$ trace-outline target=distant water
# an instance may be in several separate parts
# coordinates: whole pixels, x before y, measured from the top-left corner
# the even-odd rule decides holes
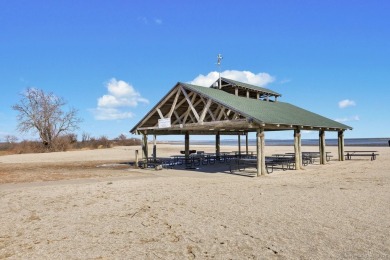
[[[390,138],[345,138],[344,141],[344,145],[347,146],[389,146],[389,142]],[[269,139],[265,139],[265,145],[272,146],[290,146],[294,145],[294,140],[290,139],[285,140]],[[307,146],[316,146],[320,143],[318,139],[302,139],[302,145]],[[202,141],[198,140],[194,140],[190,143],[201,145],[211,145],[215,144],[215,141],[209,140]],[[221,140],[221,145],[237,145],[237,139],[229,139],[227,140]],[[327,146],[338,146],[338,139],[326,139],[325,142]],[[256,145],[256,140],[252,139],[248,140],[250,146]],[[245,145],[245,138],[241,138],[241,145]]]

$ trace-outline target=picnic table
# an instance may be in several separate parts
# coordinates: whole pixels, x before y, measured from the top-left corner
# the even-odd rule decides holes
[[[371,161],[376,160],[376,156],[379,156],[378,151],[363,150],[359,150],[357,151],[345,151],[346,154],[345,155],[346,160],[350,160],[355,156],[363,156],[370,157]]]
[[[171,158],[173,158],[173,164],[176,165],[182,165],[184,164],[187,169],[197,168],[196,167],[200,166],[202,159],[203,155],[192,154],[187,157],[184,155],[172,155]]]
[[[305,161],[311,164],[313,164],[315,160],[315,158],[319,158],[320,157],[320,153],[318,152],[302,152],[302,158],[304,161],[304,165],[305,163]],[[331,157],[334,157],[331,154],[331,152],[326,152],[326,161],[330,161]],[[296,154],[294,153],[286,153],[289,154]]]
[[[295,153],[284,153],[282,154],[272,154],[273,157],[282,158],[293,158],[295,155]]]
[[[148,157],[147,159],[143,159],[138,162],[138,167],[143,168],[154,168],[158,169],[155,167],[161,166],[161,168],[171,168],[173,167],[172,163],[170,159],[165,157]]]
[[[227,162],[231,159],[235,157],[235,155],[234,155],[230,152],[221,152],[217,155],[216,153],[205,153],[207,156],[207,154],[211,155],[211,158],[213,158],[217,161],[222,162],[220,163]]]
[[[289,169],[293,169],[295,163],[292,156],[283,156],[285,157],[277,156],[266,156],[265,159],[266,170],[268,174],[272,173],[274,169],[278,168],[283,170],[284,171]],[[229,164],[229,169],[232,174],[236,170],[241,171],[245,171],[246,168],[257,168],[257,159],[255,158],[234,158]]]
[[[235,151],[231,152],[234,153],[236,157],[239,156],[249,156],[254,157],[256,155],[256,151],[248,151],[248,153],[245,152],[247,151]]]

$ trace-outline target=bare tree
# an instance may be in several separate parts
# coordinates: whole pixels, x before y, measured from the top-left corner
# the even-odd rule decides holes
[[[6,135],[5,138],[6,142],[9,143],[14,143],[18,141],[18,138],[16,136],[12,135]]]
[[[120,134],[117,138],[117,140],[121,141],[125,141],[127,139],[126,135],[122,134]]]
[[[63,98],[58,97],[51,93],[46,93],[42,90],[34,88],[28,88],[25,93],[21,94],[22,97],[19,103],[11,107],[18,112],[18,130],[21,132],[26,132],[33,131],[38,133],[42,142],[47,148],[51,148],[54,140],[61,134],[65,134],[78,128],[78,124],[83,120],[77,117],[77,109],[71,108],[66,112],[62,109],[66,104]]]
[[[89,142],[91,139],[91,135],[89,133],[85,132],[82,133],[82,138],[81,142],[86,143],[84,142]]]

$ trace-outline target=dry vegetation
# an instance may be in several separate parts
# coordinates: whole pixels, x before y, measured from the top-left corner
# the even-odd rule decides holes
[[[66,151],[84,149],[95,149],[108,148],[116,146],[132,146],[140,144],[140,140],[135,138],[128,139],[125,135],[122,134],[116,138],[112,140],[108,139],[105,135],[98,138],[92,137],[88,133],[83,133],[80,141],[77,140],[77,135],[73,134],[69,134],[60,136],[53,141],[53,145],[49,148],[44,143],[37,141],[24,140],[20,142],[16,142],[14,138],[11,141],[6,140],[8,141],[0,144],[0,155],[35,153]]]
[[[11,183],[52,181],[78,179],[93,178],[126,176],[128,174],[122,170],[129,168],[129,165],[121,162],[94,161],[90,162],[71,162],[61,163],[57,162],[49,163],[35,163],[13,164],[5,164],[7,163],[0,164],[0,184]]]

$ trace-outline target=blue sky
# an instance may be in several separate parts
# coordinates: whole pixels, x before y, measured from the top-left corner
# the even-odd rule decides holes
[[[34,134],[24,135],[17,132],[16,112],[10,107],[19,101],[21,93],[28,87],[36,87],[65,98],[70,106],[77,108],[83,121],[77,133],[87,132],[96,137],[104,135],[113,138],[123,133],[132,136],[128,132],[177,82],[190,82],[209,77],[217,70],[216,57],[221,52],[223,58],[221,69],[226,75],[236,75],[239,79],[249,81],[254,79],[265,87],[282,93],[282,100],[352,126],[355,130],[346,132],[346,138],[369,137],[389,137],[390,122],[388,112],[390,108],[389,96],[390,76],[390,1],[290,1],[286,0],[260,1],[84,1],[10,1],[0,0],[0,142],[8,133],[23,138],[34,138]],[[292,132],[266,134],[268,138],[292,138]],[[303,138],[317,138],[318,133],[304,133]],[[330,139],[336,135],[329,134]]]

